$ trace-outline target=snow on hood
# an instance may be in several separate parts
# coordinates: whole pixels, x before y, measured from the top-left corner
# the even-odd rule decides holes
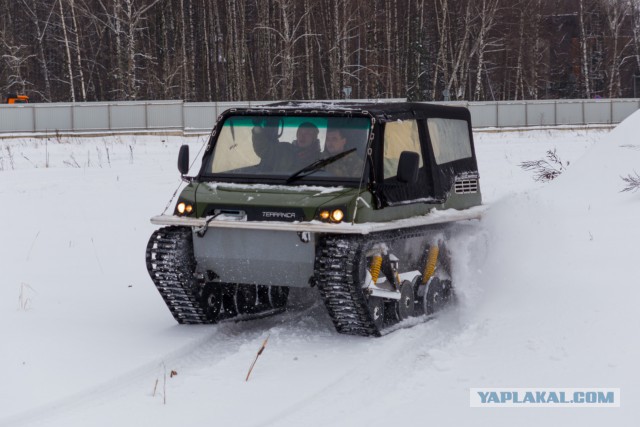
[[[234,190],[257,191],[294,192],[313,192],[318,193],[315,195],[335,193],[344,191],[345,187],[334,186],[334,187],[313,186],[303,185],[297,186],[279,185],[257,184],[243,184],[231,183],[211,182],[207,182],[202,184],[214,190],[223,190],[227,189]]]

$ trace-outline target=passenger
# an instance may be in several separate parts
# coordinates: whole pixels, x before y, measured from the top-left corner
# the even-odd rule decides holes
[[[362,164],[357,152],[353,152],[338,160],[326,166],[327,172],[340,177],[350,177],[359,176],[361,170]],[[328,128],[326,136],[323,157],[328,157],[336,155],[350,149],[345,130],[341,128]]]
[[[292,143],[294,147],[295,156],[297,165],[301,168],[313,162],[319,158],[321,150],[320,149],[320,142],[318,138],[319,130],[313,123],[305,122],[299,126],[296,134],[296,138]]]
[[[260,165],[262,170],[266,172],[272,172],[293,173],[318,159],[320,152],[320,143],[318,139],[318,129],[313,123],[305,122],[298,127],[296,134],[296,139],[291,143],[278,141],[277,131],[278,125],[267,123],[267,126],[254,126],[252,133],[254,151],[261,159]]]
[[[325,147],[324,152],[327,156],[332,156],[345,151],[345,147],[347,143],[346,137],[343,133],[343,130],[339,128],[335,128],[331,129],[328,129],[325,140]]]

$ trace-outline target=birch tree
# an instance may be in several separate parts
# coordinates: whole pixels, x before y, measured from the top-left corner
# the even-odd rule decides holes
[[[26,75],[27,68],[29,61],[35,56],[29,51],[29,46],[17,37],[18,34],[14,31],[17,19],[10,7],[10,3],[2,4],[5,13],[0,16],[0,57],[0,76],[4,77],[0,84],[3,84],[2,89],[7,92],[14,91],[25,93],[26,89],[31,86]]]
[[[272,59],[271,67],[281,71],[272,75],[272,81],[271,85],[272,91],[283,99],[293,98],[296,94],[294,87],[294,81],[296,74],[299,70],[302,56],[296,54],[297,45],[313,35],[304,31],[309,28],[306,23],[313,9],[308,9],[298,17],[295,15],[295,2],[292,0],[274,0],[281,24],[279,29],[273,26],[260,26],[256,29],[270,32],[275,38],[276,42],[279,47]],[[306,44],[304,52],[309,52],[308,44]],[[307,62],[312,58],[306,57]]]
[[[632,30],[633,38],[634,54],[636,65],[636,70],[639,75],[640,73],[640,3],[636,0],[629,0],[628,6],[630,13]]]
[[[603,0],[606,13],[607,31],[607,37],[610,41],[610,45],[608,63],[608,93],[609,97],[618,97],[621,93],[620,70],[622,65],[623,55],[629,44],[630,40],[626,41],[622,40],[622,27],[625,20],[630,14],[628,8],[629,3],[622,0]]]
[[[482,0],[477,12],[479,20],[477,31],[477,42],[475,50],[477,59],[474,100],[480,100],[483,95],[482,75],[486,68],[486,55],[490,49],[496,46],[495,41],[490,38],[490,32],[496,23],[496,16],[499,4],[499,0]]]
[[[41,68],[42,75],[44,86],[44,92],[43,97],[47,102],[52,98],[49,68],[49,62],[45,52],[44,39],[48,32],[49,24],[54,12],[55,4],[50,7],[42,8],[40,3],[35,0],[28,2],[25,0],[21,0],[22,5],[32,24],[35,31],[38,53],[37,57]],[[40,10],[44,10],[44,17],[39,14]]]
[[[62,28],[63,34],[64,47],[66,55],[66,61],[68,69],[68,74],[69,90],[71,101],[76,102],[74,83],[72,60],[70,44],[69,35],[67,30],[66,21],[66,16],[65,12],[63,8],[63,0],[58,0],[60,14],[59,16]]]
[[[455,99],[465,99],[466,83],[469,70],[470,60],[470,47],[471,31],[473,19],[472,14],[472,1],[467,1],[464,10],[464,14],[457,21],[455,42],[451,42],[451,55],[452,60],[450,76],[445,88],[450,92],[453,92]]]
[[[34,101],[173,99],[196,101],[343,98],[345,86],[352,86],[352,98],[408,97],[413,100],[441,99],[445,89],[454,100],[529,99],[564,97],[631,96],[634,74],[640,73],[640,2],[636,0],[574,0],[570,2],[548,2],[541,0],[97,0],[0,0],[0,89],[28,90]]]
[[[578,14],[579,18],[580,36],[580,46],[582,65],[582,74],[585,94],[586,98],[591,98],[590,71],[588,58],[589,58],[588,48],[589,38],[587,34],[587,26],[586,22],[587,15],[585,9],[585,0],[579,0],[579,10]]]
[[[447,46],[449,35],[449,5],[448,0],[437,0],[435,8],[435,18],[437,25],[438,33],[440,34],[440,38],[437,57],[434,70],[433,77],[431,98],[435,100],[437,97],[438,82],[440,77],[440,73],[444,74],[442,79],[447,80],[447,60]]]

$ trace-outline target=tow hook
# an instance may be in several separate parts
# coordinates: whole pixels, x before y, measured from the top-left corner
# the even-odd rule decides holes
[[[302,243],[309,243],[311,239],[311,237],[310,232],[306,231],[302,231],[304,232],[297,232],[297,234],[299,238]]]
[[[209,226],[209,223],[217,217],[221,213],[216,213],[207,219],[204,226],[200,227],[202,228],[195,229],[195,231],[198,237],[203,238],[208,230]]]

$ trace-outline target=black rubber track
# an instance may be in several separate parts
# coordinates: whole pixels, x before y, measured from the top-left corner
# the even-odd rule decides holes
[[[194,277],[195,267],[195,260],[193,254],[192,233],[190,228],[171,226],[162,228],[154,232],[150,238],[146,251],[146,259],[147,269],[156,287],[176,321],[181,324],[199,324],[214,323],[214,321],[207,318],[198,298],[200,285]]]
[[[366,251],[377,243],[391,243],[395,241],[415,237],[424,237],[426,245],[433,233],[442,230],[423,229],[408,229],[378,233],[366,236],[350,235],[325,235],[319,237],[315,262],[315,279],[326,307],[337,331],[345,334],[365,336],[381,336],[385,330],[377,327],[369,310],[367,297],[363,291],[362,284],[366,276]],[[146,257],[147,268],[154,283],[176,321],[181,324],[201,324],[214,323],[229,315],[221,314],[219,319],[211,319],[206,316],[199,296],[202,285],[194,276],[196,264],[193,253],[192,232],[188,227],[170,226],[159,229],[153,233],[147,246]],[[241,320],[264,317],[282,312],[284,308],[277,310],[267,310],[257,313],[253,316],[231,316]]]
[[[196,263],[193,252],[193,233],[190,227],[170,226],[161,228],[153,233],[148,243],[146,251],[146,263],[149,274],[157,289],[174,318],[179,324],[209,324],[224,320],[242,321],[262,318],[281,313],[286,311],[286,303],[288,291],[280,291],[283,295],[277,303],[275,307],[263,302],[248,314],[240,314],[235,310],[225,309],[207,317],[207,308],[205,298],[201,295],[204,283],[195,277]],[[233,293],[226,296],[229,301],[224,300],[224,291],[221,292],[222,303],[230,306],[235,304]],[[226,285],[225,290],[235,289],[235,285]],[[267,288],[267,300],[269,289]],[[215,286],[225,286],[219,284]]]
[[[392,243],[399,240],[417,237],[424,237],[425,245],[432,241],[434,233],[442,233],[442,227],[435,228],[423,227],[383,232],[365,236],[341,235],[326,235],[319,238],[315,263],[315,279],[326,307],[337,331],[345,334],[365,336],[382,336],[387,328],[393,325],[386,324],[382,330],[375,323],[373,317],[369,311],[368,298],[363,289],[362,285],[366,276],[366,256],[367,250],[377,243]]]

